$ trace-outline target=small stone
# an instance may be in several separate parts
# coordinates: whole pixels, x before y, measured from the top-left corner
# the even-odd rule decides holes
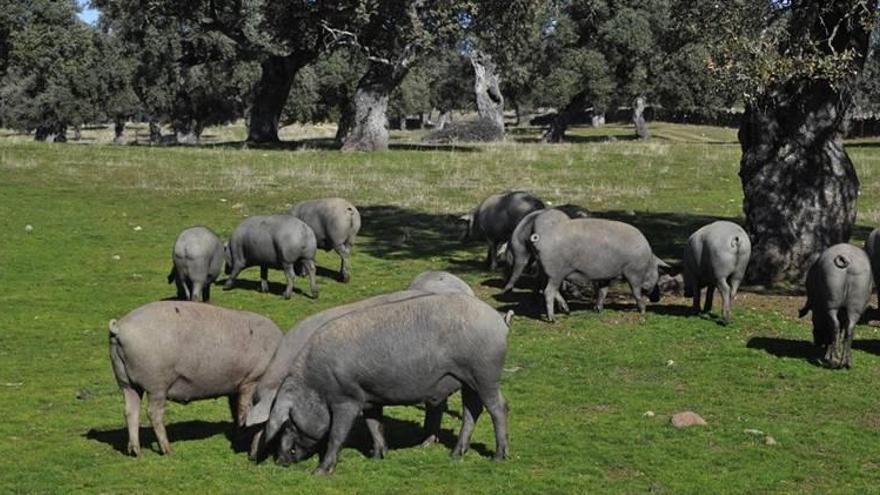
[[[671,423],[675,428],[682,428],[697,425],[703,426],[707,425],[706,421],[699,415],[691,411],[683,411],[672,416]]]
[[[114,260],[118,261],[122,258],[118,255],[113,255],[112,258]]]
[[[223,198],[222,199],[221,197],[219,201],[223,203],[227,202],[227,199]]]
[[[655,413],[654,412],[649,410],[650,411],[646,411],[643,415],[644,417],[651,418],[655,417]]]
[[[94,395],[90,390],[86,389],[82,389],[77,393],[76,398],[78,400],[87,400],[91,399]]]
[[[236,203],[231,206],[232,209],[240,209],[244,207],[244,204],[242,203]]]
[[[25,227],[25,232],[29,234],[33,232],[34,228],[31,224],[27,224]]]
[[[763,436],[764,434],[765,433],[760,430],[754,429],[745,429],[744,432],[745,433],[749,435],[759,436]]]
[[[666,363],[666,366],[669,367],[673,366],[676,363],[672,360],[668,360]]]
[[[134,231],[141,231],[142,229],[142,227],[138,225],[133,228]]]
[[[764,440],[765,445],[772,446],[777,445],[777,441],[771,436],[766,436]]]

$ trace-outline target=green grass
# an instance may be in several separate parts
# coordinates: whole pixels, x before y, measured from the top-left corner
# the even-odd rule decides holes
[[[537,319],[540,307],[525,288],[498,300],[500,276],[482,269],[483,246],[459,244],[456,218],[493,191],[525,187],[556,204],[575,202],[601,215],[638,224],[661,256],[675,262],[690,231],[714,217],[739,217],[742,199],[738,175],[739,147],[732,129],[656,124],[650,143],[628,141],[628,128],[574,129],[568,144],[550,146],[526,143],[407,150],[408,135],[396,134],[391,152],[350,155],[316,149],[281,151],[222,146],[198,148],[117,147],[106,145],[39,145],[12,136],[0,140],[0,458],[0,492],[199,492],[410,493],[647,493],[862,493],[875,491],[880,477],[880,416],[875,385],[880,377],[880,338],[874,325],[858,327],[854,370],[834,372],[812,365],[808,322],[795,319],[798,298],[745,292],[736,304],[733,325],[721,328],[713,318],[688,317],[684,298],[669,297],[640,318],[622,287],[613,292],[613,306],[598,316],[583,303],[553,326]],[[473,285],[479,296],[497,308],[517,310],[502,387],[510,405],[511,460],[496,464],[485,456],[495,448],[487,414],[478,423],[473,450],[460,461],[449,459],[447,446],[409,447],[417,438],[422,412],[415,408],[387,408],[387,433],[393,449],[385,461],[372,461],[361,453],[368,440],[362,427],[355,431],[332,477],[312,477],[313,459],[285,470],[269,462],[256,466],[231,447],[227,404],[222,400],[169,406],[166,418],[175,455],[160,457],[149,427],[141,434],[146,453],[140,460],[126,457],[122,398],[113,378],[107,353],[107,322],[146,302],[173,296],[173,287],[165,283],[174,236],[187,225],[206,224],[226,236],[244,215],[279,211],[298,200],[329,195],[346,196],[361,208],[365,226],[353,259],[353,281],[346,286],[335,281],[338,258],[321,252],[321,296],[316,302],[297,293],[291,301],[249,290],[214,291],[215,304],[264,313],[285,329],[319,310],[404,287],[415,274],[431,268],[452,270]],[[849,149],[862,181],[859,237],[880,220],[880,156],[874,142],[862,140]],[[677,430],[668,425],[671,414],[690,408],[708,420],[708,427]],[[459,429],[457,398],[443,424],[447,444]],[[241,137],[241,128],[223,128],[214,134],[232,141]],[[744,429],[759,429],[779,442],[771,447]],[[257,269],[244,272],[244,280],[257,280]],[[269,277],[278,284],[284,276],[273,271]]]

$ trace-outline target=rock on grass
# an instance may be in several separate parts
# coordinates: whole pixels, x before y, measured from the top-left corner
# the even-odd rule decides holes
[[[683,411],[672,416],[671,423],[675,428],[683,428],[696,425],[704,426],[708,424],[701,416],[691,411]]]

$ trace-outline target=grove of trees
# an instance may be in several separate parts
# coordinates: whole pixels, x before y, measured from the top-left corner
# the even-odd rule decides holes
[[[411,115],[436,115],[430,124],[442,129],[454,111],[470,112],[485,131],[480,139],[503,139],[511,109],[518,124],[528,112],[545,111],[543,141],[562,142],[568,127],[589,116],[599,125],[607,112],[630,108],[635,136],[649,138],[645,108],[709,115],[738,107],[744,110],[739,136],[743,151],[741,171],[747,227],[755,245],[753,277],[765,283],[800,277],[819,248],[848,239],[854,225],[859,182],[841,141],[855,103],[862,112],[876,113],[880,56],[876,55],[878,0],[507,0],[92,0],[90,5],[102,13],[94,26],[78,20],[76,0],[0,0],[0,126],[32,133],[37,140],[65,141],[69,132],[91,123],[113,123],[120,143],[126,121],[149,122],[152,142],[197,143],[204,128],[245,118],[250,143],[277,143],[279,127],[296,122],[337,122],[337,143],[342,150],[367,151],[387,149],[389,123],[400,125]],[[162,126],[174,131],[163,139]]]

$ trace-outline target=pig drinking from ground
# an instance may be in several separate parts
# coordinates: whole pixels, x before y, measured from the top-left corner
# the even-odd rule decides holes
[[[872,230],[867,239],[865,245],[865,250],[870,260],[873,276],[874,286],[880,288],[880,228]],[[878,292],[878,307],[880,307],[880,292]]]
[[[626,279],[630,286],[640,312],[645,313],[645,303],[642,299],[643,291],[648,293],[652,302],[659,301],[660,294],[657,285],[660,267],[669,268],[667,264],[654,255],[647,240],[638,229],[626,223],[601,219],[586,218],[570,220],[557,225],[544,235],[533,234],[531,240],[543,269],[548,279],[544,292],[545,301],[549,320],[554,322],[554,301],[558,301],[564,311],[568,311],[567,304],[559,295],[559,287],[565,279],[578,284],[592,282],[596,290],[596,310],[601,312],[610,281],[622,276]]]
[[[226,270],[229,276],[224,287],[227,291],[233,287],[237,276],[243,269],[253,266],[260,266],[261,290],[268,293],[268,271],[269,267],[283,270],[287,278],[287,284],[284,293],[285,299],[292,296],[296,265],[301,264],[308,274],[312,298],[317,298],[318,291],[315,279],[315,263],[316,243],[315,236],[311,228],[301,220],[289,215],[271,215],[269,216],[253,216],[244,220],[236,227],[226,245]]]
[[[535,232],[541,235],[558,223],[574,218],[586,218],[590,215],[585,209],[572,205],[564,205],[559,207],[534,211],[523,217],[512,233],[507,248],[508,255],[511,260],[511,272],[503,292],[508,292],[512,290],[525,269],[533,260],[530,238]]]
[[[468,284],[458,277],[446,271],[427,271],[416,276],[407,288],[407,290],[418,290],[435,293],[463,293],[474,297],[474,293]]]
[[[423,294],[394,303],[366,308],[328,321],[320,331],[315,333],[298,355],[274,402],[262,441],[268,442],[281,432],[279,462],[283,464],[308,458],[325,436],[329,436],[326,452],[317,470],[320,474],[332,472],[340,449],[354,421],[363,411],[375,442],[382,442],[381,425],[376,416],[384,405],[429,403],[435,405],[461,387],[464,408],[462,428],[453,455],[461,455],[468,449],[475,422],[485,406],[493,420],[496,442],[496,459],[505,458],[507,451],[507,408],[500,390],[500,382],[507,344],[508,327],[502,316],[477,298],[462,294]]]
[[[815,344],[825,350],[824,360],[832,368],[851,367],[851,349],[855,326],[864,312],[870,299],[873,281],[869,258],[863,250],[847,243],[841,243],[826,249],[810,268],[806,278],[807,299],[799,314],[800,318],[812,311],[813,335]]]
[[[343,282],[349,282],[351,274],[350,254],[354,243],[361,226],[361,218],[358,210],[347,200],[340,198],[326,198],[306,201],[297,204],[290,210],[290,214],[304,221],[314,232],[318,248],[328,251],[331,249],[335,250],[341,259],[340,277]]]
[[[168,283],[175,282],[177,289],[178,299],[184,300],[209,302],[210,296],[210,286],[217,278],[222,270],[224,258],[222,241],[216,234],[206,227],[197,226],[186,229],[180,233],[174,245],[172,255],[173,266],[168,278]]]
[[[684,268],[685,296],[693,296],[693,309],[699,313],[701,289],[707,286],[704,313],[711,310],[715,287],[717,287],[722,297],[723,307],[723,319],[725,323],[730,321],[731,306],[743,279],[749,260],[751,249],[750,239],[742,227],[734,223],[726,221],[717,221],[702,227],[691,235],[684,250],[683,262]]]
[[[486,199],[471,213],[462,217],[468,224],[466,233],[464,238],[479,237],[485,238],[489,245],[487,259],[487,264],[490,270],[495,270],[497,266],[497,256],[499,247],[509,240],[512,233],[522,218],[531,212],[544,208],[544,204],[541,200],[527,192],[515,191],[492,195]]]
[[[162,301],[141,306],[120,319],[109,322],[111,363],[118,384],[124,395],[129,454],[140,455],[139,432],[140,402],[145,391],[149,396],[149,416],[162,453],[167,455],[171,450],[163,422],[165,400],[186,403],[195,400],[228,396],[235,424],[241,428],[245,423],[254,390],[282,337],[282,333],[273,322],[257,314],[190,302]]]

